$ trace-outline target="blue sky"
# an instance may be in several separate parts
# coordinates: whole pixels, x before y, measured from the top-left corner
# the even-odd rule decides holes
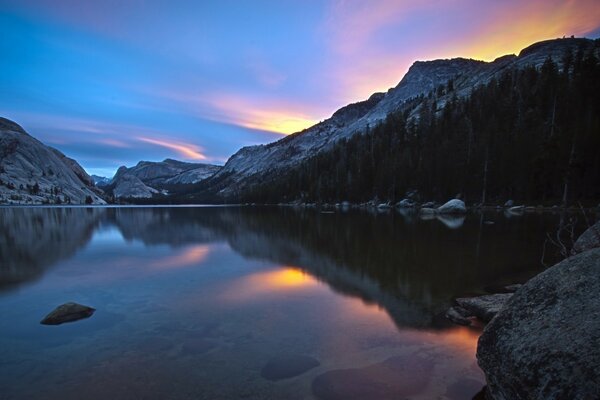
[[[600,8],[595,0],[566,1],[468,0],[410,2],[402,0],[211,1],[75,0],[0,0],[0,115],[15,120],[37,138],[78,160],[89,172],[109,176],[121,165],[132,165],[141,160],[160,160],[168,158],[221,164],[241,146],[271,142],[330,116],[337,108],[396,85],[414,60],[461,56],[489,60],[504,54],[516,52],[534,41],[569,35],[598,37],[600,25]]]

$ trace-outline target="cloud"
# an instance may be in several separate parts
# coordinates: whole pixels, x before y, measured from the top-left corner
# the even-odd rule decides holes
[[[253,96],[233,93],[211,93],[195,94],[180,92],[166,91],[159,95],[178,102],[184,107],[188,108],[198,117],[216,122],[234,125],[249,129],[284,134],[289,134],[298,132],[313,125],[318,122],[312,115],[316,114],[314,106],[310,111],[306,104],[294,103],[281,98],[263,98],[258,94]]]
[[[175,142],[145,137],[137,137],[137,140],[170,149],[174,150],[178,153],[183,157],[187,159],[199,160],[203,160],[207,159],[206,155],[201,153],[202,149],[198,146],[191,144],[180,142]]]

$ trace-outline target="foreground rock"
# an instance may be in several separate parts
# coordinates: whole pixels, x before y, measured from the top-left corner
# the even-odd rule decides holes
[[[469,298],[460,298],[456,299],[456,303],[471,315],[476,317],[485,322],[489,322],[504,306],[507,301],[513,296],[513,293],[500,293],[496,294],[486,295]]]
[[[596,248],[600,248],[600,221],[594,225],[587,229],[575,242],[571,251],[572,255],[578,254],[583,252],[589,250]]]
[[[94,313],[95,309],[91,307],[71,302],[59,306],[46,316],[40,323],[46,325],[57,325],[68,322],[71,322],[91,317]]]
[[[437,213],[444,214],[465,214],[467,211],[465,204],[462,200],[457,199],[453,199],[436,209]]]
[[[597,399],[600,392],[600,295],[600,249],[594,249],[569,258],[554,266],[530,280],[518,290],[500,313],[488,324],[479,340],[477,355],[478,362],[486,375],[489,397],[496,400],[521,399],[557,400],[562,399]]]
[[[319,361],[309,356],[301,355],[285,355],[283,356],[279,356],[271,360],[265,365],[261,371],[261,376],[266,379],[274,381],[291,378],[300,375],[307,371],[320,365]]]

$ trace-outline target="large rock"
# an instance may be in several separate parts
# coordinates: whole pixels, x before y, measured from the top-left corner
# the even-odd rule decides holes
[[[520,400],[598,399],[600,392],[600,295],[600,249],[594,249],[569,258],[554,266],[530,280],[518,290],[493,320],[488,324],[479,340],[477,355],[478,362],[486,375],[489,397],[496,400]]]
[[[486,295],[468,298],[458,298],[455,300],[458,305],[469,312],[471,315],[476,317],[485,322],[490,321],[504,306],[507,301],[512,297],[513,293],[499,293],[497,294]]]
[[[600,221],[594,225],[587,229],[575,242],[571,251],[572,255],[578,254],[585,251],[600,247]]]
[[[58,325],[63,323],[76,321],[82,319],[89,318],[95,312],[94,308],[76,303],[69,302],[59,306],[46,316],[40,323],[46,325]]]
[[[462,200],[458,199],[453,199],[438,208],[437,207],[437,212],[441,214],[465,214],[467,211],[465,204]]]

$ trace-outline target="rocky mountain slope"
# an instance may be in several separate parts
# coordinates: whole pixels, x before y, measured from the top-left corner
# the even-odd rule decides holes
[[[161,189],[173,185],[186,185],[195,184],[213,175],[222,168],[216,165],[196,163],[190,163],[169,159],[160,162],[140,161],[136,166],[129,168],[124,166],[120,167],[110,183],[113,189],[113,193],[115,197],[126,198],[148,198],[160,192]]]
[[[92,179],[75,160],[69,158],[57,150],[45,145],[28,134],[17,124],[5,118],[0,118],[0,204],[42,204],[46,203],[55,204],[65,203],[78,204],[106,204],[100,196],[102,192],[95,187]]]
[[[487,83],[508,69],[530,66],[540,67],[548,57],[559,65],[566,52],[574,52],[581,49],[598,53],[599,46],[596,40],[568,38],[540,42],[532,45],[521,51],[519,55],[507,55],[490,62],[486,62],[460,58],[446,60],[422,61],[415,62],[397,86],[386,93],[376,93],[367,100],[346,106],[334,113],[332,117],[305,130],[291,135],[273,143],[242,148],[228,160],[224,167],[207,182],[214,192],[223,197],[231,197],[233,193],[242,191],[251,177],[256,180],[267,174],[286,170],[321,152],[329,149],[340,139],[350,137],[382,123],[389,114],[399,111],[410,104],[413,111],[413,117],[418,118],[419,103],[422,97],[443,86],[453,85],[452,94],[438,96],[437,103],[438,110],[442,109],[451,96],[465,96],[472,92],[474,88]]]

